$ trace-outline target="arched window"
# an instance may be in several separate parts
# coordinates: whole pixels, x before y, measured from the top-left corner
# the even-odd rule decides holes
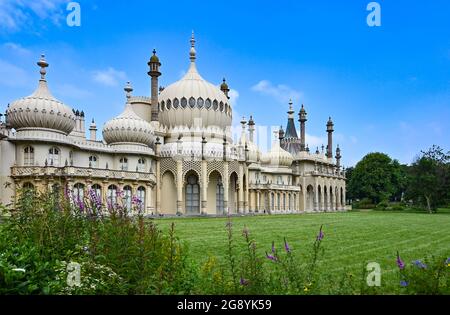
[[[280,210],[281,205],[281,201],[280,194],[277,194],[277,210]]]
[[[186,211],[189,213],[199,213],[200,211],[200,188],[198,182],[198,177],[195,175],[190,175],[187,180],[186,189]]]
[[[97,197],[98,198],[101,200],[102,196],[102,191],[101,193],[102,189],[101,186],[97,184],[93,184],[95,185],[92,185],[91,189],[93,190]]]
[[[223,112],[224,108],[224,103],[222,102],[220,102],[220,111]]]
[[[129,186],[125,186],[123,190],[124,196],[125,208],[129,211],[131,211],[132,203],[132,188]]]
[[[275,195],[273,192],[271,195],[271,210],[276,210],[274,209],[275,207]]]
[[[204,106],[204,102],[203,98],[198,98],[197,103],[198,108],[202,108]]]
[[[189,100],[189,106],[192,108],[194,108],[196,104],[196,102],[195,98],[191,97]]]
[[[147,161],[143,158],[139,158],[138,161],[138,171],[141,172],[145,172],[146,162]]]
[[[161,111],[164,111],[165,109],[165,102],[163,101],[161,101]]]
[[[22,187],[24,191],[34,191],[35,188],[33,184],[28,182],[24,183]]]
[[[74,186],[74,198],[76,202],[82,202],[84,199],[84,185],[80,183],[79,183]]]
[[[288,210],[292,210],[292,196],[293,195],[289,194],[288,203]]]
[[[221,179],[218,180],[216,191],[216,209],[218,213],[223,213],[224,211],[224,189],[223,184]]]
[[[167,100],[167,104],[166,102],[167,105],[167,109],[170,110],[171,108],[171,104],[172,106],[171,101],[172,100]]]
[[[283,210],[286,210],[286,194],[283,194]]]
[[[146,189],[142,186],[138,188],[137,193],[137,197],[140,201],[142,206],[142,209],[145,205],[146,201]]]
[[[116,205],[117,201],[117,186],[113,185],[111,185],[108,187],[107,194],[107,201],[108,207],[113,207]]]
[[[176,110],[179,106],[179,101],[176,97],[173,102],[173,106]]]
[[[295,210],[296,212],[297,208],[297,196],[298,195],[294,194],[294,204],[292,210]]]
[[[98,158],[95,156],[90,156],[89,159],[89,166],[94,168],[98,168]]]
[[[26,166],[30,166],[34,165],[34,148],[30,146],[29,146],[24,149],[24,165]]]
[[[205,104],[206,109],[210,109],[211,107],[211,101],[208,97],[208,99],[206,99]]]
[[[122,158],[120,158],[120,169],[126,171],[128,170],[128,159],[124,157]]]
[[[213,102],[213,110],[216,111],[217,111],[218,107],[218,102],[219,101],[215,100]]]
[[[53,147],[49,149],[48,160],[48,165],[52,166],[59,167],[60,163],[60,151],[58,148],[54,147]]]
[[[187,100],[184,96],[181,100],[181,106],[182,108],[186,108],[187,104]]]

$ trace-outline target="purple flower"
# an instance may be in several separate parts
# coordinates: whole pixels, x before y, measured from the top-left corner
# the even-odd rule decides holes
[[[278,260],[276,256],[272,255],[270,255],[266,253],[266,255],[267,259],[271,260],[275,262],[279,261]]]
[[[323,226],[321,226],[319,233],[317,237],[317,241],[322,241],[324,237],[323,229],[322,231]]]
[[[450,257],[446,260],[446,264],[450,264]]]
[[[288,243],[287,242],[285,237],[284,241],[285,249],[288,254],[289,252],[290,254],[291,250]]]
[[[400,270],[403,270],[405,267],[405,265],[400,256],[398,252],[397,254],[397,258],[396,262]]]
[[[275,244],[273,240],[272,245],[272,253],[276,254],[275,253],[276,251],[275,247]]]
[[[422,269],[426,269],[427,267],[428,266],[419,260],[415,260],[417,261],[414,261],[414,264],[418,267]]]
[[[400,284],[402,287],[406,287],[410,284],[408,282],[403,280],[403,281],[400,282]]]
[[[240,283],[242,286],[247,286],[249,283],[249,281],[245,279],[242,277],[241,276]]]

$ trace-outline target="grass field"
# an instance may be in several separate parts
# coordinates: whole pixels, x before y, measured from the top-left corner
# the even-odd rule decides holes
[[[361,275],[363,267],[367,262],[378,262],[382,269],[382,282],[387,285],[398,285],[398,280],[394,272],[397,267],[395,261],[397,250],[406,263],[430,255],[441,255],[450,257],[450,209],[441,209],[438,214],[367,211],[355,211],[344,213],[334,213],[295,215],[258,216],[250,217],[232,217],[235,238],[238,244],[244,244],[241,235],[245,225],[250,231],[250,236],[256,240],[260,252],[263,257],[265,251],[270,251],[272,241],[275,241],[277,247],[281,250],[283,245],[283,240],[285,236],[297,255],[309,251],[320,227],[323,223],[325,237],[323,243],[325,251],[318,269],[323,272],[336,275],[343,272]],[[178,219],[159,219],[155,221],[164,231],[175,221],[176,233],[180,239],[188,243],[193,259],[200,263],[204,262],[209,255],[224,258],[227,245],[226,218],[182,218]],[[243,249],[243,245],[238,248]]]

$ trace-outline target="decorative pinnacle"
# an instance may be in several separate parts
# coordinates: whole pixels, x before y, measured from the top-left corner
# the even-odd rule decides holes
[[[246,123],[247,125],[247,121],[245,117],[245,116],[243,116],[241,122],[243,128],[245,128]]]
[[[41,75],[41,81],[45,81],[46,69],[49,65],[46,61],[45,58],[45,56],[46,55],[42,54],[40,59],[37,63],[38,66],[41,67],[40,73]]]
[[[190,42],[191,42],[190,57],[191,62],[195,62],[196,56],[195,44],[196,40],[195,41],[194,31],[192,31],[191,39]]]
[[[133,90],[133,89],[130,82],[128,81],[126,86],[125,86],[124,90],[126,93],[127,100],[128,99],[132,98],[131,97],[131,93]]]
[[[253,121],[253,117],[251,114],[250,117],[248,124],[250,126],[254,126],[255,124],[254,119]]]

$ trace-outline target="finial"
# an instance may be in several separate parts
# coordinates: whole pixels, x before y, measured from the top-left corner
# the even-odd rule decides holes
[[[153,53],[152,51],[153,55],[156,55],[156,49],[153,49]]]
[[[133,90],[133,89],[130,82],[127,82],[127,84],[124,89],[124,90],[126,93],[127,100],[128,99],[132,98],[131,97],[131,93]]]
[[[45,81],[46,69],[49,65],[46,61],[45,59],[45,55],[43,54],[42,54],[40,59],[37,63],[38,66],[41,67],[40,73],[41,75],[41,81]]]
[[[195,62],[196,57],[195,42],[196,42],[195,40],[194,31],[192,31],[191,39],[190,42],[191,42],[190,57],[191,62]]]
[[[247,121],[245,116],[243,116],[241,122],[241,123],[243,126],[248,123],[247,122]]]

